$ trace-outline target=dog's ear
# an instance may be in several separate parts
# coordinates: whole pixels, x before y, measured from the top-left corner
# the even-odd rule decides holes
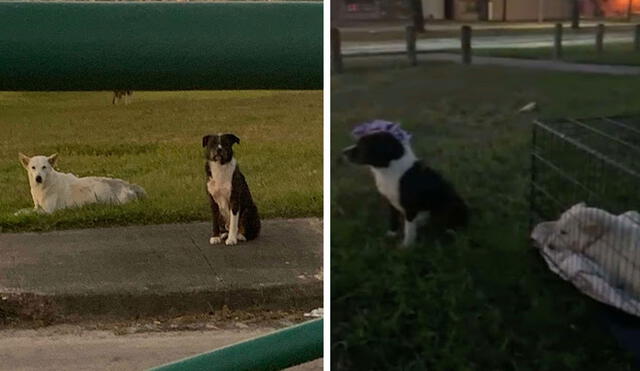
[[[19,159],[23,167],[27,168],[30,161],[30,157],[27,156],[22,153],[19,153]]]
[[[236,135],[232,134],[225,134],[224,136],[228,138],[231,142],[232,144],[235,143],[239,144],[240,142],[240,140]]]
[[[206,147],[212,135],[205,135],[207,136],[203,136],[202,141],[202,146],[203,148]]]
[[[50,165],[53,167],[55,166],[58,156],[58,154],[56,153],[47,158]]]

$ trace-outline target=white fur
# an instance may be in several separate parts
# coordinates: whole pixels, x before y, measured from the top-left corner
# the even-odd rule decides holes
[[[31,158],[20,154],[21,164],[27,169],[31,193],[35,210],[39,212],[51,213],[57,210],[72,207],[77,207],[92,203],[122,204],[144,196],[144,190],[136,185],[132,185],[122,180],[118,179],[99,177],[88,177],[80,178],[72,174],[58,172],[53,168],[58,155],[46,156],[35,156]],[[38,176],[42,177],[40,184],[35,180]]]
[[[405,151],[402,157],[396,160],[391,161],[388,167],[384,168],[378,168],[370,166],[370,168],[373,174],[378,191],[400,212],[405,213],[400,203],[400,192],[399,185],[400,179],[404,174],[408,170],[413,166],[417,159],[409,145],[405,144],[404,147]]]
[[[415,243],[417,236],[417,231],[419,227],[425,224],[429,216],[429,212],[425,211],[421,212],[410,222],[405,219],[404,222],[404,236],[402,246],[407,247]]]
[[[417,224],[415,220],[411,221],[405,220],[404,223],[404,237],[402,245],[403,247],[407,247],[414,243],[416,239],[417,233]]]
[[[411,148],[408,144],[404,144],[404,154],[401,158],[391,161],[388,167],[384,168],[378,168],[370,166],[378,190],[391,204],[395,208],[404,216],[405,211],[400,202],[400,179],[415,163],[417,159]],[[404,237],[402,246],[406,247],[416,242],[417,230],[424,222],[428,216],[428,212],[421,212],[413,221],[409,222],[404,217]],[[395,235],[394,231],[391,235]]]
[[[233,175],[235,171],[237,162],[236,162],[235,158],[223,165],[218,162],[210,161],[209,164],[211,175],[207,183],[207,187],[208,191],[218,205],[220,213],[221,213],[225,222],[225,227],[230,231],[230,227],[229,225],[231,212],[230,211],[230,201]]]
[[[227,239],[225,242],[226,245],[233,245],[237,244],[238,240],[238,227],[239,213],[235,213],[231,212],[230,214],[230,218],[229,225],[230,225],[229,232]]]

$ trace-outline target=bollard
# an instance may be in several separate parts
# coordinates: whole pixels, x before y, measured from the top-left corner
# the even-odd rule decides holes
[[[562,59],[562,41],[563,27],[562,23],[557,23],[555,26],[554,45],[553,59],[559,60]]]
[[[417,65],[416,42],[416,30],[414,26],[406,26],[406,37],[407,53],[410,65],[413,66]]]
[[[603,52],[604,48],[603,44],[604,38],[605,28],[604,24],[598,24],[596,30],[596,51],[599,55]]]
[[[334,72],[338,74],[342,73],[343,69],[343,64],[341,52],[341,41],[340,32],[338,28],[331,28],[331,58],[332,68]]]
[[[636,25],[634,29],[634,51],[640,51],[640,25]]]
[[[462,59],[462,64],[471,64],[471,38],[472,30],[470,26],[464,25],[461,29],[461,37]]]

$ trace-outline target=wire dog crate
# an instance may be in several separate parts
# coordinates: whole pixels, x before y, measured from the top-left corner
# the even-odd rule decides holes
[[[582,119],[538,120],[533,121],[531,161],[530,226],[536,226],[532,234],[551,270],[576,286],[579,290],[595,299],[634,315],[640,316],[640,213],[640,153],[640,116],[619,116]],[[580,202],[585,202],[589,209],[571,208]]]
[[[638,210],[640,206],[640,116],[625,116],[582,119],[568,119],[547,121],[535,120],[533,124],[531,161],[531,201],[532,221],[549,220],[579,201],[605,209],[613,213],[619,213],[632,209]]]

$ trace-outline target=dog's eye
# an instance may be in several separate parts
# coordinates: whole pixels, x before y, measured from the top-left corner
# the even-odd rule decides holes
[[[35,170],[35,166],[31,166],[33,167],[31,168]]]
[[[46,169],[46,166],[43,166],[42,169]]]

